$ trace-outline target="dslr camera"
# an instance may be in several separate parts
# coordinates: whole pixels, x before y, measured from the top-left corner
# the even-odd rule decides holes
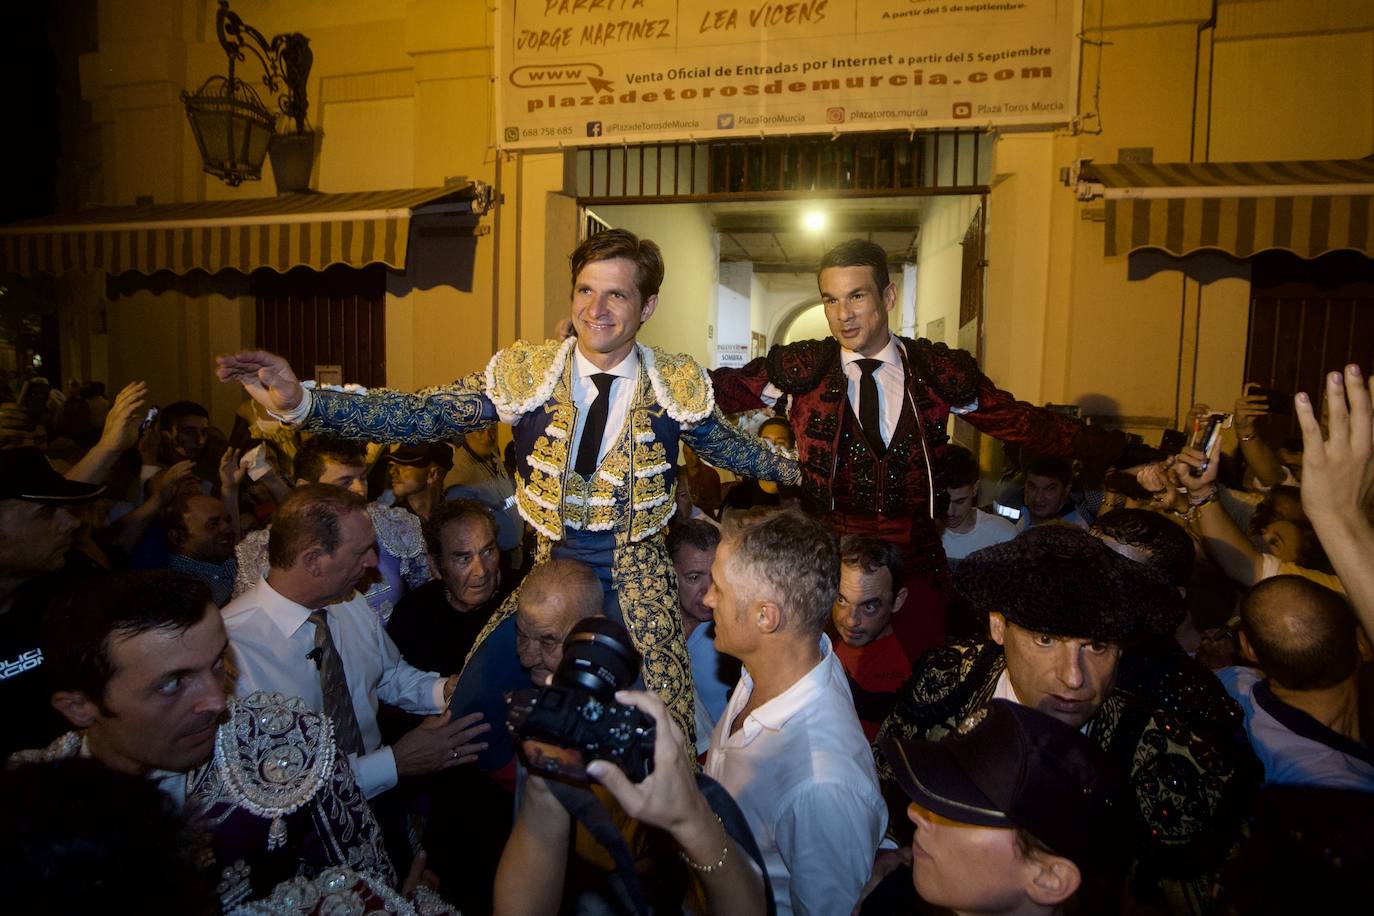
[[[642,781],[652,770],[655,730],[654,720],[638,709],[615,702],[614,693],[635,684],[642,659],[622,625],[600,617],[581,620],[566,637],[562,660],[547,686],[512,691],[507,697],[507,722],[523,762],[536,772],[587,782],[586,764],[599,759],[617,764],[633,782]]]

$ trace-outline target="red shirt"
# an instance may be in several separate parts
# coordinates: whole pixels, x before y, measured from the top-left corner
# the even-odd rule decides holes
[[[875,740],[883,720],[894,704],[897,693],[911,675],[911,665],[894,632],[861,647],[852,647],[837,639],[833,640],[835,653],[849,678],[856,708],[866,736],[870,742]]]

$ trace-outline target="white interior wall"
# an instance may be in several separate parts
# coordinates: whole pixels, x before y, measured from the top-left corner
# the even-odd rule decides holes
[[[656,242],[664,253],[665,275],[656,312],[644,326],[638,337],[642,342],[672,352],[687,353],[704,366],[714,366],[715,329],[717,308],[718,258],[718,238],[705,207],[694,204],[678,204],[670,206],[647,205],[603,206],[595,207],[595,213],[613,227],[626,229]]]
[[[978,205],[979,198],[972,196],[943,196],[933,198],[923,215],[918,245],[919,270],[916,279],[916,335],[930,336],[955,346],[958,341],[963,246],[962,241]],[[935,336],[931,324],[943,320],[943,333]]]

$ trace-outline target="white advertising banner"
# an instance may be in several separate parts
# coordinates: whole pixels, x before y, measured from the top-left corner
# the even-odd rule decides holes
[[[991,0],[959,3],[946,0],[498,0],[497,69],[500,147],[510,149],[776,134],[1066,123],[1075,116],[1081,0]]]

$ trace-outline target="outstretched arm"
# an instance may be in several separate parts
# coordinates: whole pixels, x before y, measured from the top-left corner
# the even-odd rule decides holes
[[[497,420],[496,410],[483,392],[480,372],[447,387],[431,389],[416,395],[387,391],[365,393],[317,389],[313,391],[299,381],[283,357],[263,351],[248,351],[217,358],[217,374],[222,382],[239,382],[250,396],[278,418],[311,432],[324,432],[345,438],[392,443],[413,443],[448,440],[489,425]]]
[[[1329,436],[1324,440],[1309,397],[1298,393],[1294,402],[1304,439],[1302,503],[1367,635],[1374,637],[1374,566],[1369,562],[1374,555],[1374,525],[1371,520],[1374,504],[1374,379],[1366,384],[1357,365],[1349,365],[1343,375],[1329,372],[1326,382]]]
[[[697,453],[700,458],[715,467],[727,470],[745,477],[791,484],[799,480],[799,467],[796,460],[778,453],[762,440],[744,433],[729,423],[718,408],[710,416],[690,429],[683,428],[682,437]]]

